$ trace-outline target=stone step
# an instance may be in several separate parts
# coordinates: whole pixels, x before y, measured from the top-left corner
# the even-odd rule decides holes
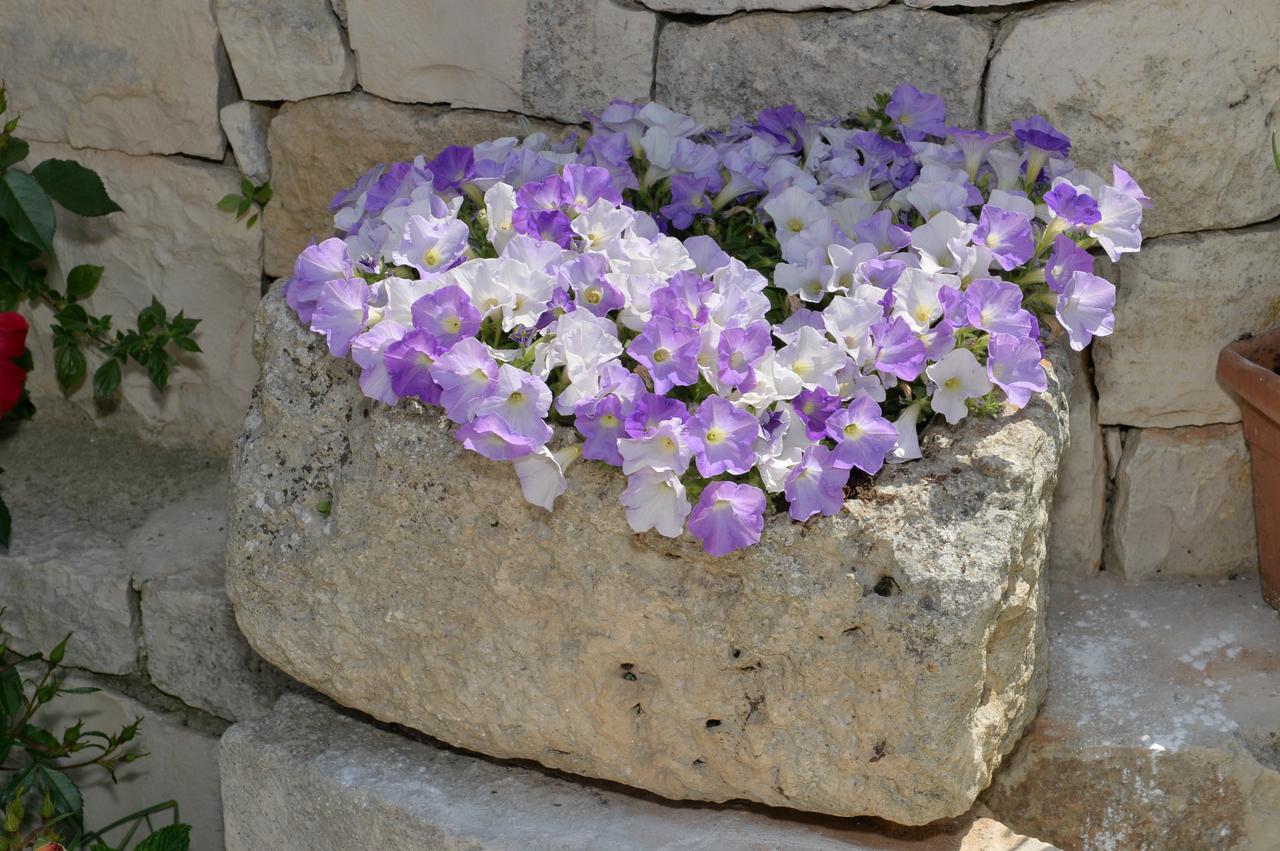
[[[574,778],[535,767],[473,756],[383,727],[310,697],[286,694],[270,715],[233,725],[222,738],[220,755],[227,851],[368,848],[533,851],[545,850],[678,851],[682,849],[750,851],[1014,851],[1051,851],[1052,846],[1015,834],[991,819],[973,815],[925,828],[902,828],[872,819],[838,819],[763,807],[672,802],[611,784]]]
[[[984,797],[987,807],[1014,828],[1081,851],[1193,849],[1280,849],[1280,614],[1263,604],[1255,575],[1232,580],[1130,585],[1099,579],[1052,585],[1049,594],[1050,683],[1046,703]]]

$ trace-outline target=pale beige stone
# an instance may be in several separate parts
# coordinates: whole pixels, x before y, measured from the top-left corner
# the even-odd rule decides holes
[[[238,167],[243,175],[258,184],[268,181],[270,176],[270,159],[267,142],[269,124],[279,110],[270,107],[245,101],[239,101],[223,107],[220,113],[221,126],[226,134]]]
[[[273,197],[265,212],[267,274],[278,276],[291,274],[297,254],[311,242],[329,237],[334,229],[328,203],[339,190],[351,185],[359,175],[377,163],[412,159],[417,155],[433,156],[451,144],[472,144],[492,138],[524,134],[527,130],[560,133],[559,126],[499,113],[396,104],[361,93],[313,99],[286,105],[270,125],[269,144],[273,168]]]
[[[888,4],[889,0],[643,0],[643,5],[656,11],[708,15],[726,15],[741,11],[752,11],[767,10],[789,12],[823,9],[843,9],[851,11],[861,11]]]
[[[1104,526],[1107,504],[1107,461],[1102,432],[1098,422],[1088,353],[1072,353],[1072,382],[1070,396],[1070,441],[1059,469],[1047,542],[1047,567],[1053,577],[1088,575],[1096,572],[1101,564]]]
[[[702,23],[668,22],[660,32],[656,73],[657,99],[672,108],[690,113],[709,125],[723,125],[732,118],[784,103],[793,103],[815,118],[843,117],[871,106],[875,93],[888,92],[904,81],[945,97],[951,122],[972,126],[978,119],[980,84],[992,34],[984,26],[962,18],[892,6],[865,12],[754,13]]]
[[[1053,851],[1053,847],[1017,834],[995,820],[975,814],[918,829],[808,815],[766,808],[688,806],[544,772],[525,765],[501,764],[412,740],[311,699],[287,696],[269,717],[232,726],[223,737],[220,752],[228,851],[253,851],[264,848],[342,849],[372,847],[400,849],[556,849],[560,851],[703,851],[707,849],[815,851]]]
[[[170,0],[142,3],[111,3],[98,0],[9,0],[0,14],[0,77],[7,85],[11,114],[22,113],[21,137],[140,154],[184,153],[221,160],[226,145],[218,120],[218,108],[233,98],[234,84],[209,0]]]
[[[569,122],[580,122],[583,109],[599,110],[613,98],[644,99],[650,94],[653,49],[658,16],[638,6],[606,0],[473,0],[464,4],[442,0],[348,0],[348,24],[352,45],[358,56],[361,85],[372,94],[402,102],[446,103],[454,106],[521,111]]]
[[[250,100],[298,100],[325,94],[349,91],[356,81],[356,65],[330,0],[215,0],[217,20],[243,97]]]
[[[1276,748],[1276,721],[1280,716],[1280,618],[1262,601],[1255,576],[1228,582],[1165,583],[1128,586],[1099,578],[1052,586],[1049,593],[1050,688],[1041,713],[982,799],[1011,828],[1072,849],[1230,849],[1234,851],[1271,851],[1280,832],[1280,753]]]
[[[70,269],[85,262],[105,267],[99,288],[86,304],[92,313],[113,315],[120,324],[130,323],[155,296],[172,312],[202,319],[194,337],[204,351],[199,354],[177,353],[181,365],[172,374],[166,394],[155,393],[144,370],[125,368],[119,404],[141,416],[145,432],[159,440],[224,448],[232,442],[256,373],[251,347],[253,315],[261,287],[262,229],[250,229],[214,205],[226,194],[239,191],[240,174],[234,167],[163,157],[133,157],[121,153],[71,149],[50,144],[33,144],[29,165],[48,157],[70,158],[96,171],[123,212],[88,220],[59,211],[52,279],[61,283]],[[28,340],[39,368],[29,376],[28,385],[35,399],[62,397],[54,379],[50,313],[42,308],[34,311],[33,333]],[[79,405],[110,420],[116,413],[103,410],[93,401],[90,379],[71,395]],[[100,361],[96,353],[88,352],[91,372]]]
[[[1108,424],[1166,427],[1240,421],[1239,406],[1216,381],[1215,370],[1219,349],[1246,333],[1260,332],[1280,322],[1280,225],[1271,224],[1241,230],[1162,238],[1148,242],[1139,254],[1127,256],[1121,261],[1113,335],[1095,340],[1093,347],[1101,422]]]
[[[1117,474],[1106,560],[1108,570],[1120,572],[1127,580],[1214,577],[1257,570],[1257,550],[1248,453],[1239,425],[1220,425],[1207,427],[1168,429],[1134,429],[1127,432]]]
[[[883,472],[871,497],[851,500],[841,516],[801,525],[782,515],[769,519],[761,543],[723,559],[709,558],[695,539],[632,534],[617,503],[625,479],[604,465],[580,464],[570,470],[568,490],[551,515],[524,502],[511,469],[462,450],[443,416],[408,402],[393,408],[363,401],[350,364],[333,359],[286,308],[276,287],[261,307],[257,347],[264,369],[234,460],[227,585],[243,633],[268,661],[340,702],[470,749],[617,781],[671,797],[718,801],[739,798],[835,814],[872,814],[913,825],[963,813],[1033,713],[1042,693],[1040,583],[1050,490],[1065,438],[1065,359],[1054,349],[1049,392],[1019,414],[926,432],[923,460]],[[328,518],[315,506],[330,501]]]
[[[1280,211],[1268,141],[1280,92],[1276,46],[1280,41],[1280,18],[1274,0],[1239,0],[1229,3],[1206,3],[1201,0],[1111,0],[1105,3],[1050,4],[1012,19],[992,61],[987,78],[986,121],[989,129],[1005,129],[1012,120],[1041,113],[1073,139],[1075,162],[1109,177],[1112,161],[1122,164],[1156,202],[1143,221],[1145,235],[1239,226],[1272,218]],[[1053,60],[1045,58],[1050,44]]]

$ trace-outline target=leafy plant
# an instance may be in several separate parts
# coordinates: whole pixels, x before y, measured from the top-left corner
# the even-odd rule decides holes
[[[250,211],[254,210],[245,223],[247,228],[251,228],[257,223],[262,210],[272,197],[272,191],[269,181],[257,185],[247,177],[241,177],[240,192],[226,195],[216,205],[226,212],[234,213],[237,221],[242,220]]]
[[[86,310],[85,301],[95,292],[103,276],[103,267],[86,264],[71,269],[62,288],[48,283],[46,259],[53,254],[55,223],[53,202],[78,216],[97,217],[120,211],[95,172],[71,160],[47,159],[28,172],[13,167],[30,153],[28,143],[13,135],[21,116],[14,116],[0,128],[0,311],[14,310],[22,301],[46,305],[53,313],[54,371],[61,389],[71,392],[85,380],[88,368],[85,349],[96,349],[105,359],[95,370],[92,382],[94,397],[109,397],[119,389],[123,369],[131,360],[145,370],[153,386],[163,393],[177,361],[171,351],[200,352],[200,348],[192,336],[200,320],[186,317],[182,310],[172,315],[155,299],[138,314],[134,327],[114,329],[111,315],[96,315]],[[5,89],[0,85],[0,118],[7,112]]]
[[[181,823],[178,802],[171,800],[140,810],[96,830],[86,830],[83,797],[69,771],[96,766],[117,782],[116,769],[147,756],[136,747],[141,718],[114,732],[85,729],[82,719],[59,731],[44,727],[37,714],[62,695],[95,693],[96,687],[64,687],[58,673],[70,635],[46,655],[12,653],[0,629],[0,850],[17,851],[59,845],[70,851],[185,851],[189,846],[190,826]],[[167,812],[171,823],[156,826]]]

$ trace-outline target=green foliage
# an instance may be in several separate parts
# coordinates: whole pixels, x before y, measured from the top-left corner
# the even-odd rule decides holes
[[[18,655],[9,648],[0,629],[0,850],[23,851],[54,841],[73,851],[187,851],[190,827],[180,822],[178,804],[171,800],[131,814],[96,831],[86,830],[83,796],[70,772],[97,767],[117,783],[116,770],[147,755],[136,747],[141,718],[113,732],[86,729],[81,719],[59,731],[41,726],[45,709],[61,695],[96,693],[97,688],[64,688],[59,673],[70,635],[47,654]],[[172,823],[157,828],[155,821],[169,811]]]
[[[1280,147],[1277,146],[1277,132],[1273,130],[1271,144],[1273,159],[1277,172],[1280,172]]]
[[[238,222],[253,210],[245,223],[247,228],[252,228],[258,221],[262,210],[272,197],[272,191],[269,181],[258,185],[246,177],[242,177],[239,192],[226,195],[217,204],[219,209],[234,214]]]

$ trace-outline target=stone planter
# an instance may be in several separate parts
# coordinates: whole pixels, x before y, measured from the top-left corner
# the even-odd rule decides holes
[[[619,782],[670,797],[717,801],[743,799],[840,815],[870,814],[913,825],[965,812],[1035,713],[1046,685],[1043,564],[1048,508],[1066,433],[1068,369],[1056,349],[1051,356],[1049,392],[1015,416],[932,429],[923,438],[924,460],[888,469],[839,516],[798,526],[783,516],[769,519],[760,544],[724,559],[709,558],[694,539],[632,534],[617,503],[624,479],[603,465],[577,463],[553,515],[524,503],[510,468],[462,451],[442,416],[407,401],[392,409],[361,398],[350,364],[332,359],[285,308],[276,288],[259,308],[256,348],[263,369],[233,462],[228,587],[242,629],[255,649],[292,676],[349,706],[469,749]],[[328,518],[315,507],[328,499]]]

